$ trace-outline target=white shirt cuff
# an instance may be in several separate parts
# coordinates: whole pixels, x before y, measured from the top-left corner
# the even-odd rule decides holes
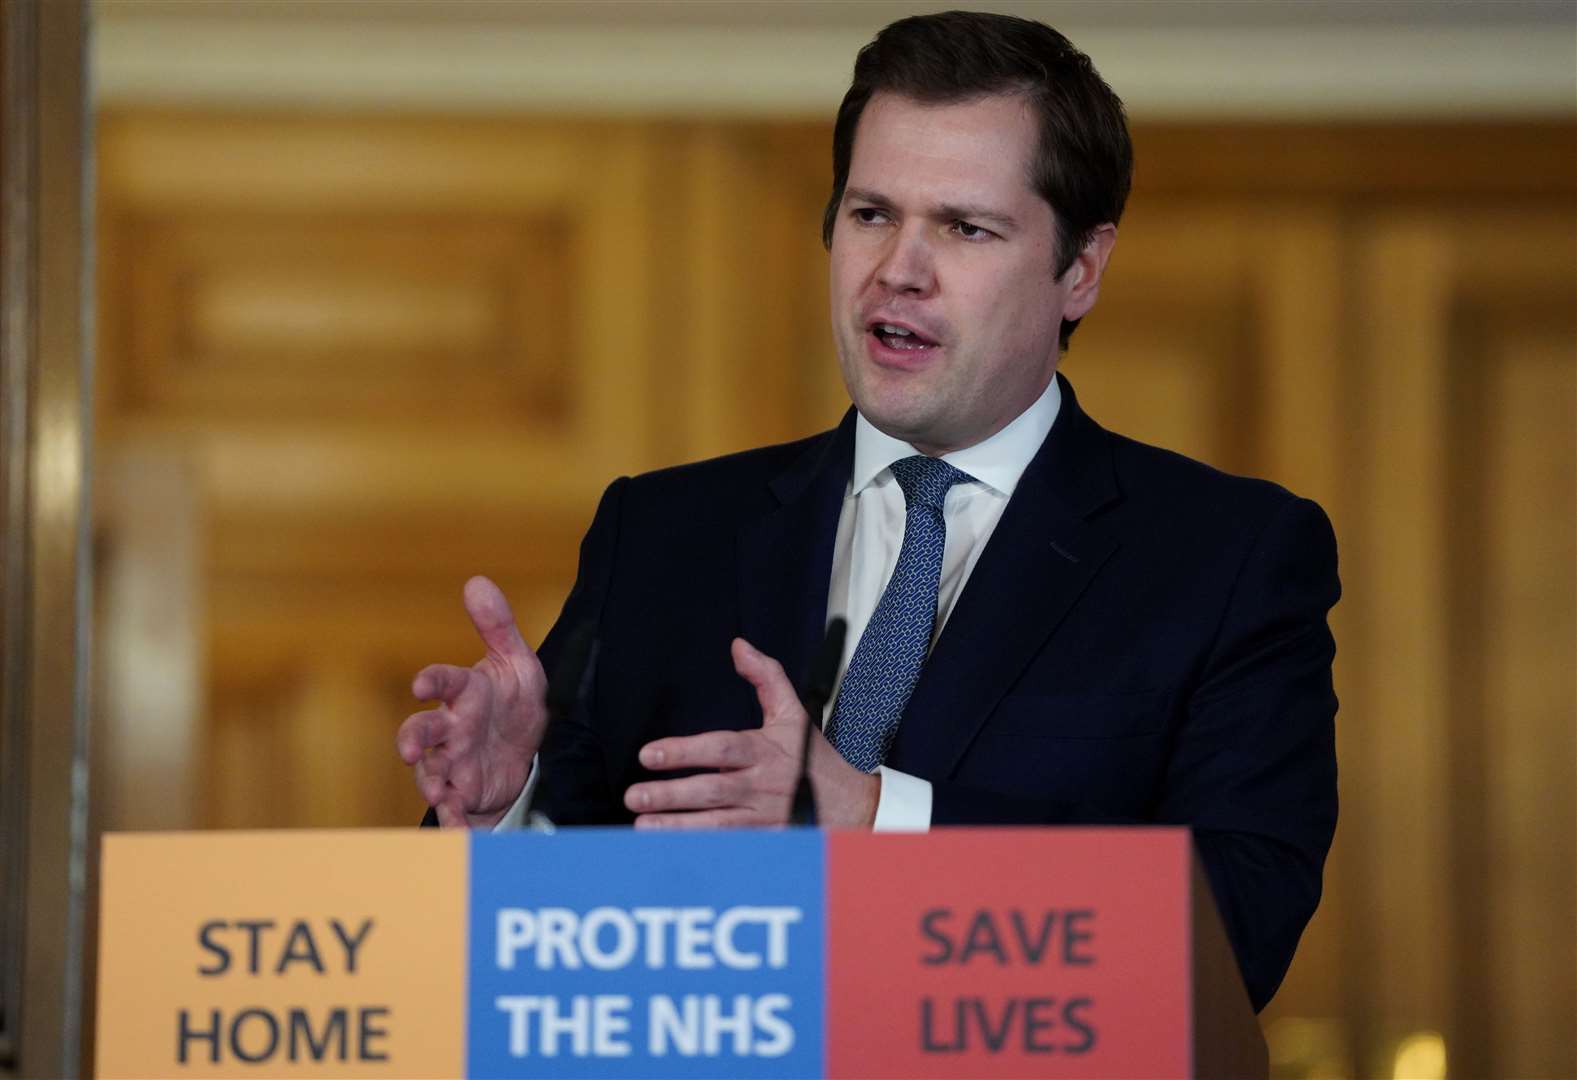
[[[515,831],[524,827],[530,802],[539,778],[538,758],[534,756],[525,785],[514,803],[491,831],[495,832]],[[929,792],[926,799],[929,808]]]
[[[927,832],[931,823],[933,792],[931,782],[881,765],[877,770],[881,778],[881,786],[873,828],[877,832]]]

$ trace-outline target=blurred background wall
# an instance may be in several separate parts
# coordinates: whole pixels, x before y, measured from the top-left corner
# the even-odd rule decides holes
[[[876,3],[229,3],[102,0],[94,6],[98,157],[97,588],[98,822],[101,829],[410,825],[423,809],[391,747],[417,667],[477,654],[458,596],[465,577],[483,571],[506,587],[529,640],[541,637],[571,583],[577,543],[602,489],[614,476],[819,431],[846,408],[828,335],[820,213],[830,182],[830,122],[857,48],[891,18],[941,6]],[[1577,374],[1577,11],[1569,3],[1139,3],[993,4],[1053,23],[1087,51],[1131,108],[1139,167],[1101,303],[1080,331],[1063,368],[1103,424],[1235,471],[1266,475],[1322,502],[1337,525],[1346,595],[1335,613],[1343,812],[1321,909],[1266,1023],[1279,1076],[1577,1076]]]

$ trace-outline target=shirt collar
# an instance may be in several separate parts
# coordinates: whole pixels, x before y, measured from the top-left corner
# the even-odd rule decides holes
[[[1023,473],[1050,431],[1060,410],[1061,397],[1058,381],[1055,375],[1040,397],[1000,431],[978,444],[943,455],[945,461],[1005,496],[1010,497]],[[857,415],[853,467],[849,491],[855,495],[874,482],[893,462],[917,453],[913,446],[880,431],[862,415]]]

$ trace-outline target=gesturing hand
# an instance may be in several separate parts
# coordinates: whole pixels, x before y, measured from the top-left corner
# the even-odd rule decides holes
[[[625,794],[625,806],[637,814],[637,828],[690,828],[782,825],[787,823],[799,773],[799,755],[806,714],[780,664],[738,637],[731,643],[735,670],[755,688],[763,715],[762,728],[745,731],[719,731],[656,740],[640,748],[639,762],[650,770],[700,768],[718,771],[670,780],[650,781],[632,785]],[[822,824],[852,827],[869,826],[874,819],[881,781],[850,766],[818,731],[811,732],[809,769]]]
[[[468,580],[463,593],[466,610],[487,650],[487,655],[470,668],[437,663],[421,670],[413,680],[412,691],[418,699],[439,701],[439,707],[408,716],[397,733],[396,744],[402,760],[413,766],[416,785],[444,827],[492,827],[516,800],[523,788],[547,725],[546,678],[540,661],[520,635],[505,596],[491,580],[480,576]]]

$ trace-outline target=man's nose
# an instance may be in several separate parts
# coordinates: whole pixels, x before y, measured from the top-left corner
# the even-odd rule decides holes
[[[895,293],[928,295],[935,286],[935,271],[933,255],[928,240],[919,228],[905,228],[894,231],[877,271],[877,279],[882,286]]]

